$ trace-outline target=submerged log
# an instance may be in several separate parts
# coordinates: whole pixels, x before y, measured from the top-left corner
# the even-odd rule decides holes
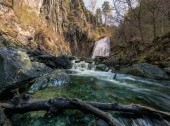
[[[161,111],[151,108],[144,106],[132,104],[128,105],[122,105],[115,103],[116,104],[106,103],[93,102],[77,100],[73,99],[61,98],[55,98],[53,99],[41,101],[31,101],[27,103],[21,104],[17,106],[9,105],[10,104],[5,104],[1,105],[5,108],[5,113],[12,115],[10,114],[24,113],[32,111],[38,111],[42,110],[47,111],[47,114],[55,114],[59,111],[57,110],[71,109],[75,109],[88,112],[104,120],[109,124],[112,126],[121,126],[121,124],[119,124],[117,120],[112,117],[111,114],[107,113],[101,110],[111,111],[115,111],[125,113],[129,113],[139,115],[144,115],[154,117],[159,117],[167,119],[170,119],[170,113]]]

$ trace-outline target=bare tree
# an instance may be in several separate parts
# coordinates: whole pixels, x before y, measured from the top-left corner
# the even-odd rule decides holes
[[[161,5],[160,7],[161,3],[162,0],[148,0],[146,3],[147,10],[151,13],[151,18],[153,26],[153,34],[155,39],[157,35],[157,31],[156,27],[157,23],[156,25],[157,21],[157,17],[159,16],[157,16],[160,10]]]
[[[141,16],[142,12],[142,0],[136,0],[138,1],[134,0],[113,0],[114,8],[115,11],[121,16],[123,20],[129,22],[135,26],[135,27],[139,29],[141,40],[144,41],[143,33],[142,24],[142,20]],[[138,3],[138,8],[136,9],[135,10],[136,6],[134,7],[132,6],[135,4]],[[125,12],[131,12],[130,15],[132,16],[125,15]],[[129,19],[132,17],[135,19],[133,20]],[[136,20],[136,22],[133,21]]]
[[[142,9],[142,5],[143,3],[142,2],[144,1],[140,0],[136,1],[138,2],[138,9],[134,11],[134,8],[132,6],[132,1],[130,0],[126,0],[127,3],[130,10],[133,14],[133,16],[137,19],[138,27],[140,32],[141,40],[144,41],[143,32],[142,25],[142,21],[141,17],[142,11],[141,13]]]

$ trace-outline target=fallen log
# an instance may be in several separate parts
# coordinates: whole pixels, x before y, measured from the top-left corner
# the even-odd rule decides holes
[[[166,119],[170,119],[170,112],[166,112],[154,109],[155,108],[152,108],[140,105],[141,104],[133,104],[127,105],[123,105],[116,103],[108,103],[92,102],[87,102],[89,101],[85,102],[93,106],[102,110],[108,110],[121,112],[126,113],[130,113],[138,115],[144,115],[154,117],[158,117],[162,116],[161,117]]]
[[[82,111],[86,111],[91,113],[99,118],[103,119],[104,120],[109,124],[112,126],[121,126],[116,119],[115,119],[109,114],[101,110],[112,111],[116,111],[125,113],[129,113],[139,115],[144,115],[154,117],[159,117],[167,119],[170,119],[170,113],[161,111],[151,108],[144,106],[132,104],[128,105],[122,105],[115,103],[116,104],[106,103],[93,102],[77,100],[73,99],[61,98],[56,98],[52,99],[43,101],[31,101],[28,103],[22,104],[17,106],[13,106],[8,104],[3,104],[2,106],[6,109],[4,110],[6,114],[10,114],[24,113],[32,111],[38,111],[42,110],[47,111],[47,114],[55,114],[59,111],[57,110],[72,109],[77,109]]]
[[[91,113],[99,118],[103,119],[105,121],[111,126],[121,126],[117,120],[112,117],[110,113],[107,113],[87,103],[80,100],[59,98],[55,98],[57,99],[52,99],[45,101],[39,101],[23,104],[17,105],[19,106],[15,106],[8,104],[2,104],[2,107],[6,109],[4,111],[6,115],[11,115],[19,113],[24,113],[32,111],[38,111],[43,110],[47,111],[47,115],[49,114],[50,116],[57,113],[59,110],[68,109],[75,109]]]

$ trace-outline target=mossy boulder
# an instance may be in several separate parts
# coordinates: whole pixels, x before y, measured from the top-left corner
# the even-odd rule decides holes
[[[108,71],[110,69],[104,64],[99,64],[97,65],[96,66],[96,70],[101,71]]]
[[[42,73],[51,71],[51,69],[44,65],[37,62],[31,62],[31,61],[28,55],[23,51],[17,48],[9,47],[10,48],[4,47],[0,47],[0,89],[1,89],[0,93],[7,88],[7,87],[19,82],[32,78],[40,76]]]
[[[33,93],[40,90],[47,88],[59,87],[68,85],[70,83],[70,79],[68,75],[66,74],[64,70],[56,70],[50,73],[45,74],[40,77],[35,79],[34,81],[35,81],[32,85],[29,90],[30,93]]]
[[[152,79],[167,80],[169,80],[170,78],[166,73],[166,72],[157,66],[156,65],[152,65],[147,63],[140,63],[138,64],[134,64],[133,66],[129,67],[124,67],[120,69],[121,74],[122,73],[129,74],[136,76],[144,77]]]

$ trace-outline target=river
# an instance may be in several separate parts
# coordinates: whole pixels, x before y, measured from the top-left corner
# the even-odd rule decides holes
[[[78,98],[83,100],[103,102],[109,103],[108,102],[123,104],[139,104],[167,112],[170,112],[170,87],[168,82],[163,81],[159,81],[142,78],[129,75],[119,74],[114,78],[115,73],[109,72],[95,71],[95,65],[89,70],[87,66],[90,64],[83,62],[75,64],[72,69],[68,70],[68,73],[71,79],[70,85],[66,87],[56,88],[51,88],[43,90],[36,92],[33,96],[34,98],[43,99],[54,98],[52,97]],[[52,118],[47,118],[43,116],[46,113],[42,112],[38,112],[28,113],[24,115],[18,115],[13,117],[13,121],[14,125],[19,126],[69,126],[105,126],[100,120],[89,114],[78,111],[68,110]],[[111,112],[112,115],[119,121],[122,126],[170,126],[170,120],[166,120],[161,118],[153,118],[145,116],[135,116],[132,114],[121,114],[118,112]]]

